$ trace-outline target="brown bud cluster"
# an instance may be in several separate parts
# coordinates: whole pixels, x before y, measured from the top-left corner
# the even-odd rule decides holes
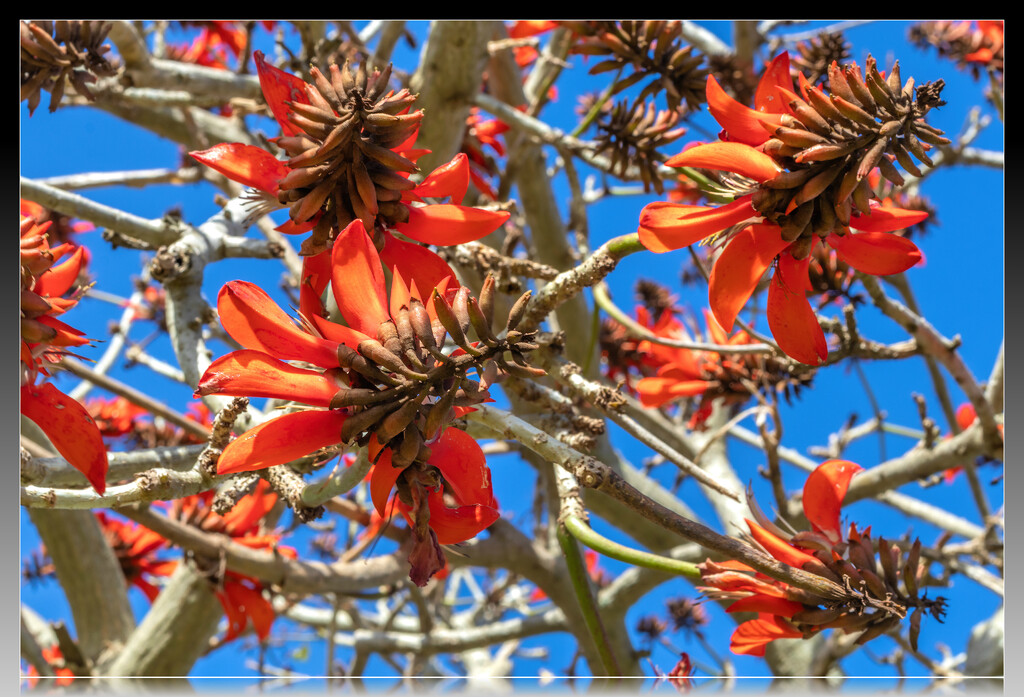
[[[856,64],[843,66],[833,63],[828,70],[829,95],[820,88],[809,88],[806,99],[780,88],[794,116],[787,116],[762,148],[787,170],[760,185],[752,198],[753,207],[770,222],[781,225],[783,238],[794,243],[790,248],[794,257],[802,260],[810,253],[815,236],[825,237],[839,225],[849,225],[852,213],[870,214],[869,201],[874,195],[867,175],[877,166],[883,178],[899,186],[905,182],[894,162],[914,176],[923,175],[914,158],[927,165],[933,165],[927,152],[933,147],[951,143],[940,131],[925,122],[925,114],[944,103],[939,97],[945,81],[940,80],[915,88],[913,77],[903,83],[897,61],[883,79],[873,58],[868,57],[864,73]]]
[[[472,296],[468,288],[462,287],[449,299],[435,290],[430,301],[437,317],[432,321],[424,304],[414,298],[390,319],[380,325],[376,339],[364,340],[356,350],[339,345],[339,366],[345,377],[339,376],[339,384],[349,384],[336,394],[329,407],[349,409],[340,440],[365,446],[373,436],[379,445],[391,448],[393,466],[402,467],[429,459],[430,451],[427,445],[455,418],[455,407],[469,407],[489,400],[488,386],[508,375],[536,378],[546,371],[530,366],[525,355],[537,347],[534,331],[526,333],[517,329],[531,294],[527,291],[512,307],[501,339],[493,333],[495,280],[488,275],[477,298]],[[447,353],[442,350],[449,338],[459,350]]]
[[[663,91],[670,111],[677,111],[686,104],[694,108],[705,102],[705,84],[707,70],[701,68],[704,56],[694,53],[692,46],[682,44],[682,30],[680,20],[650,20],[646,21],[627,20],[623,21],[563,21],[560,25],[573,29],[580,38],[573,49],[573,53],[605,57],[590,69],[591,74],[620,70],[632,66],[633,72],[616,83],[611,94],[616,94],[650,76],[656,76],[641,91],[636,99],[636,104]]]
[[[279,203],[290,206],[290,219],[296,223],[306,223],[322,212],[310,238],[305,240],[300,251],[301,255],[313,255],[327,249],[334,234],[359,218],[381,248],[383,244],[383,230],[407,219],[408,211],[400,202],[402,193],[416,186],[406,175],[418,171],[417,164],[392,150],[413,136],[423,116],[422,111],[406,113],[417,97],[405,89],[395,92],[389,89],[391,67],[368,74],[363,64],[354,69],[346,62],[342,67],[332,64],[327,75],[314,66],[310,70],[312,81],[305,88],[309,103],[289,102],[289,119],[303,133],[279,138],[277,142],[289,157],[287,163],[292,170],[280,183]]]
[[[625,100],[617,104],[604,116],[597,121],[598,135],[595,139],[597,154],[609,153],[611,158],[611,172],[623,177],[632,165],[638,169],[646,193],[653,187],[660,195],[665,191],[658,170],[659,164],[666,159],[658,151],[686,133],[686,127],[677,127],[680,119],[680,111],[657,110],[653,100],[646,103],[636,101],[630,108]]]
[[[791,58],[792,65],[806,76],[810,84],[816,85],[827,77],[829,67],[832,63],[843,64],[851,57],[850,45],[840,32],[825,32],[805,42],[801,42],[795,47],[795,51]]]
[[[104,56],[111,48],[103,43],[112,25],[110,21],[46,21],[20,22],[21,84],[21,100],[28,100],[29,114],[33,113],[39,103],[42,89],[50,92],[49,112],[55,111],[60,104],[69,80],[77,92],[90,100],[94,98],[87,85],[96,82],[97,77],[108,77],[116,74],[115,66]]]

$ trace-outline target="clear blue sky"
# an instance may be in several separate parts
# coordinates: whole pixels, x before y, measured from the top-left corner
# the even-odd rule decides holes
[[[936,207],[940,225],[918,240],[927,263],[907,273],[925,317],[945,336],[962,336],[961,354],[977,379],[988,376],[1003,336],[1003,172],[979,167],[960,167],[931,175],[920,192]],[[31,119],[22,104],[21,137],[21,173],[36,178],[85,172],[174,167],[183,161],[178,146],[95,110],[66,108],[50,115],[44,102]],[[994,121],[974,143],[977,148],[1003,150],[1002,126],[982,95],[985,85],[929,50],[914,48],[905,40],[909,22],[872,22],[844,32],[860,65],[870,52],[885,69],[898,57],[904,79],[913,74],[918,84],[942,78],[947,105],[930,113],[928,121],[955,139],[976,104]],[[806,453],[809,446],[822,445],[855,412],[861,421],[871,417],[873,408],[858,376],[844,365],[819,373],[810,389],[784,411],[784,445]],[[875,395],[891,422],[915,428],[920,426],[912,392],[926,396],[930,414],[946,429],[926,368],[921,360],[861,364]],[[189,222],[199,224],[217,210],[210,185],[96,189],[82,192],[86,197],[152,219],[177,206]],[[926,618],[919,641],[923,651],[934,658],[937,642],[963,652],[970,627],[996,610],[997,598],[961,576],[951,588],[940,591],[950,599],[945,626]],[[664,255],[641,253],[625,258],[607,281],[619,306],[632,310],[633,286],[638,277],[657,279],[678,295],[682,304],[698,312],[706,305],[706,288],[680,285],[678,272],[689,256],[684,250]],[[81,236],[93,253],[92,273],[100,290],[127,297],[144,254],[126,249],[110,250],[95,232]],[[635,230],[640,208],[659,197],[653,194],[607,198],[590,209],[591,244],[595,247],[610,238]],[[560,83],[558,98],[541,116],[553,126],[571,132],[577,121],[575,96],[602,89],[605,76],[588,76],[588,66],[577,58]],[[528,520],[531,494],[522,484],[526,466],[509,457],[491,459],[496,494],[507,516]],[[939,533],[918,521],[910,521],[871,501],[852,504],[847,517],[891,539],[909,531],[932,543]],[[211,303],[223,282],[242,277],[276,290],[283,268],[275,261],[222,262],[207,269],[205,291]],[[910,484],[903,491],[980,523],[962,476],[953,484],[924,489]],[[196,675],[253,675],[244,662],[256,658],[257,651],[240,642],[197,664]],[[138,368],[116,368],[111,374],[144,389],[154,391],[183,411],[191,391]],[[102,337],[121,309],[87,298],[66,319],[92,337]],[[55,580],[40,585],[23,587],[23,600],[51,620],[69,617]],[[737,471],[743,481],[752,480],[762,506],[769,508],[772,494],[757,472],[764,455],[736,443],[730,447]],[[857,313],[861,333],[888,343],[906,338],[904,332],[869,306]],[[643,614],[664,612],[664,599],[696,594],[682,581],[659,586],[630,616],[630,627]],[[316,674],[322,666],[322,644],[313,643],[307,663],[290,654],[298,642],[268,652],[268,661]],[[716,608],[709,608],[714,618],[706,633],[718,652],[726,654],[734,623]],[[872,436],[853,445],[845,455],[868,468],[879,462],[879,438]],[[550,647],[554,658],[547,666],[555,671],[568,665],[572,653],[551,636],[528,640],[525,645]],[[860,652],[842,663],[849,674],[893,675],[892,669],[876,666]],[[684,634],[668,634],[674,644],[700,662],[711,663],[704,651]],[[731,655],[739,675],[766,674],[761,660]],[[688,504],[701,514],[709,511],[696,487],[687,482],[680,491]],[[986,485],[998,470],[984,467],[980,472],[994,507],[1002,506],[1002,485]],[[38,538],[22,512],[22,557],[38,546]],[[891,458],[914,444],[910,439],[888,435],[884,451]],[[619,437],[617,443],[637,465],[652,453]],[[396,67],[412,71],[417,56],[402,45],[393,57]],[[674,666],[675,656],[657,647],[651,658],[664,672]],[[161,337],[148,348],[153,355],[173,362],[169,343]],[[805,477],[800,470],[785,467],[786,488],[798,491]],[[892,643],[883,638],[867,646],[876,655],[891,651]],[[709,29],[729,40],[729,23],[707,22]],[[562,179],[557,179],[556,194],[565,211],[569,195]],[[696,120],[708,134],[719,129],[705,112]],[[308,554],[305,535],[295,535],[289,543]],[[676,143],[710,139],[695,129]],[[81,353],[96,360],[103,353],[103,343]],[[533,675],[540,663],[524,660],[519,669]],[[674,479],[674,468],[657,470],[667,485]],[[295,627],[279,620],[278,633],[295,635]],[[136,610],[145,610],[146,600],[132,590]],[[130,337],[140,340],[150,329],[137,326]],[[604,559],[604,567],[616,574],[623,566]],[[423,37],[426,23],[410,23],[416,35]],[[912,659],[907,666],[911,674],[925,673]],[[69,391],[76,381],[61,378],[58,385]],[[964,400],[950,380],[955,402]]]

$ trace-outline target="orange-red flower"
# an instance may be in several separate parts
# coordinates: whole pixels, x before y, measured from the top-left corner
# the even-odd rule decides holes
[[[415,160],[427,151],[413,149],[422,112],[407,113],[413,98],[407,91],[385,93],[390,70],[369,77],[361,71],[355,79],[346,67],[331,66],[330,79],[313,67],[313,85],[268,64],[260,52],[254,53],[264,96],[284,135],[276,141],[290,157],[282,161],[262,148],[238,143],[223,143],[207,150],[189,153],[198,161],[266,195],[266,207],[290,206],[290,220],[277,229],[290,235],[314,231],[301,250],[302,255],[321,254],[329,245],[332,237],[356,218],[382,247],[381,237],[392,228],[419,242],[443,245],[459,244],[485,236],[507,221],[509,213],[459,205],[468,187],[470,168],[464,153],[436,169],[418,185],[409,180],[409,174],[418,170]],[[451,203],[427,203],[428,198],[451,198]]]
[[[413,580],[422,585],[445,564],[439,545],[467,540],[494,522],[499,515],[483,453],[475,440],[457,429],[444,429],[450,409],[462,414],[468,407],[427,397],[436,382],[453,398],[460,383],[444,385],[449,365],[440,365],[429,375],[413,371],[384,345],[382,330],[412,323],[444,329],[437,315],[437,301],[425,305],[427,291],[442,299],[455,295],[459,285],[444,260],[422,247],[390,237],[379,255],[358,219],[340,232],[329,258],[309,257],[306,261],[300,308],[305,325],[300,328],[258,287],[242,281],[229,282],[221,291],[217,308],[226,331],[246,348],[214,361],[201,379],[196,393],[272,397],[300,402],[313,408],[284,414],[260,424],[229,444],[219,459],[218,473],[250,471],[288,462],[323,448],[356,441],[370,445],[370,456],[376,463],[370,486],[378,512],[384,516],[389,491],[398,487],[400,511],[412,521],[416,544],[410,556]],[[329,282],[344,325],[325,318],[320,297]],[[392,390],[372,393],[363,377],[393,385]],[[426,383],[405,383],[381,371],[392,371]],[[292,366],[284,361],[306,361],[320,370]],[[385,267],[392,273],[390,295],[385,282]],[[417,418],[421,408],[430,413],[422,424]],[[410,307],[416,308],[415,318],[410,319]]]
[[[964,403],[959,406],[956,411],[955,416],[956,421],[961,431],[965,430],[971,426],[977,418],[976,410],[972,404],[968,403]],[[963,471],[963,466],[956,466],[943,471],[943,480],[948,484],[953,482],[961,471]],[[1003,434],[1003,424],[996,424],[1001,435]],[[979,463],[986,461],[984,458],[979,458]],[[947,434],[947,438],[952,437],[952,434]]]
[[[159,588],[151,582],[152,577],[169,576],[177,566],[177,561],[159,559],[154,555],[168,544],[167,540],[154,531],[137,524],[112,517],[105,512],[100,511],[95,514],[107,542],[113,550],[128,583],[137,587],[146,595],[150,602],[154,601],[159,592]]]
[[[738,561],[706,562],[700,566],[706,596],[732,601],[726,612],[756,612],[759,617],[739,624],[731,639],[733,653],[763,656],[767,645],[778,638],[807,638],[826,628],[838,628],[848,633],[863,631],[857,642],[862,644],[898,624],[912,607],[910,640],[914,646],[924,610],[941,620],[945,604],[944,598],[929,599],[919,595],[919,579],[924,571],[919,564],[920,542],[913,544],[902,567],[900,550],[880,537],[877,544],[880,565],[868,529],[860,530],[852,523],[846,536],[840,521],[840,509],[852,478],[864,468],[845,460],[825,461],[809,475],[803,490],[803,508],[812,530],[793,534],[785,532],[763,514],[748,491],[748,501],[757,521],[747,520],[750,538],[774,558],[790,566],[824,577],[848,589],[849,596],[846,600],[826,599],[763,575]]]
[[[244,497],[225,515],[212,512],[213,490],[178,500],[170,505],[172,516],[196,525],[206,531],[230,536],[233,542],[255,549],[272,550],[277,554],[294,559],[297,555],[295,548],[279,545],[281,534],[265,530],[263,520],[276,503],[277,497],[265,480],[260,480],[255,491]],[[226,570],[215,591],[228,620],[228,627],[222,641],[230,641],[238,637],[250,623],[262,642],[269,637],[276,614],[270,602],[263,594],[264,587],[261,580]]]
[[[61,688],[72,684],[75,676],[73,670],[66,665],[63,655],[57,643],[40,649],[42,656],[52,668],[55,678],[54,683]],[[35,687],[39,680],[39,674],[34,666],[28,665],[26,671],[26,684],[30,689]]]
[[[710,277],[709,301],[716,318],[728,332],[766,270],[775,267],[767,302],[768,325],[782,350],[799,361],[816,366],[828,356],[827,342],[806,296],[809,256],[817,244],[829,244],[843,261],[864,274],[885,275],[906,271],[922,258],[912,241],[889,233],[922,221],[928,213],[881,206],[870,200],[870,187],[865,179],[874,161],[888,167],[884,176],[898,178],[883,149],[902,147],[889,143],[890,130],[858,106],[849,107],[842,97],[826,98],[822,90],[801,80],[801,97],[794,93],[787,54],[782,54],[770,63],[756,93],[753,110],[735,101],[724,92],[713,76],[708,76],[707,95],[710,112],[723,127],[722,141],[692,146],[666,162],[670,166],[703,168],[732,173],[738,192],[734,201],[717,207],[660,202],[651,203],[642,210],[638,231],[643,244],[653,252],[668,252],[725,232],[727,239]],[[851,123],[836,104],[863,119],[859,139],[844,140],[833,132],[819,111]],[[840,69],[833,64],[834,84],[850,89]],[[877,144],[861,160],[859,147],[869,143]],[[913,164],[901,149],[900,164],[915,169]],[[849,80],[864,80],[847,68]],[[922,113],[934,103],[930,101],[919,109]],[[878,114],[887,113],[871,104]],[[831,140],[818,133],[832,134]]]
[[[105,478],[108,466],[106,449],[95,423],[83,405],[63,393],[51,383],[37,384],[39,374],[47,375],[43,360],[56,363],[68,348],[89,344],[83,333],[56,318],[78,303],[78,294],[68,294],[78,279],[85,260],[84,248],[65,243],[50,247],[48,235],[52,220],[39,225],[32,217],[22,217],[20,225],[21,279],[21,337],[20,353],[21,369],[20,412],[41,428],[56,449],[70,464],[83,473],[96,491],[101,494],[105,491]],[[58,264],[62,257],[69,253],[71,257]]]

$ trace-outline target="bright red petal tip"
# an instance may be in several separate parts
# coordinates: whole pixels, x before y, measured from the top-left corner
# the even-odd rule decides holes
[[[817,366],[828,357],[827,342],[813,310],[806,297],[805,291],[810,256],[801,261],[795,260],[787,252],[779,255],[779,263],[770,285],[767,304],[767,319],[773,335],[780,348],[789,356],[806,364]]]

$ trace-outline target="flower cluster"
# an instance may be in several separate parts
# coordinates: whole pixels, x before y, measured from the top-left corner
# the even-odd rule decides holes
[[[468,185],[470,167],[461,153],[417,184],[408,176],[419,171],[414,161],[425,152],[413,147],[423,113],[409,110],[416,97],[405,88],[396,93],[389,89],[391,70],[368,72],[362,67],[330,65],[329,76],[312,66],[312,84],[268,64],[261,52],[254,53],[263,94],[283,134],[274,141],[289,158],[281,161],[263,148],[239,143],[223,143],[207,150],[190,153],[193,158],[236,181],[256,189],[263,197],[259,212],[288,205],[290,219],[278,229],[289,234],[313,233],[303,243],[299,253],[307,257],[325,252],[339,232],[358,219],[380,250],[389,231],[394,229],[415,240],[432,244],[456,244],[481,238],[504,223],[510,214],[459,205]],[[424,199],[449,197],[453,203],[424,204]]]
[[[533,376],[544,372],[527,364],[524,354],[536,347],[531,336],[516,329],[530,294],[523,295],[513,308],[500,341],[493,333],[494,280],[488,278],[478,300],[454,280],[454,273],[440,257],[421,246],[388,236],[379,254],[357,219],[339,233],[330,256],[307,257],[299,302],[304,326],[298,326],[259,288],[242,280],[228,283],[221,291],[217,308],[226,331],[245,348],[214,361],[201,379],[196,393],[281,398],[309,406],[264,422],[228,445],[217,464],[219,473],[249,471],[285,463],[323,448],[351,444],[367,446],[375,466],[370,485],[377,512],[384,516],[390,490],[397,489],[399,509],[410,518],[416,544],[410,556],[415,582],[424,584],[444,563],[439,545],[467,540],[499,517],[483,455],[474,439],[447,426],[455,416],[490,398],[486,387],[508,373]],[[343,325],[326,318],[321,296],[329,282]],[[449,336],[457,348],[448,354],[442,350]],[[303,361],[317,368],[296,367],[284,361]],[[388,292],[384,271],[390,272],[392,286]]]
[[[897,62],[884,78],[869,56],[864,74],[857,65],[830,64],[828,74],[829,95],[797,73],[799,87],[794,86],[787,54],[782,53],[769,64],[756,92],[754,110],[727,96],[712,75],[707,80],[708,109],[723,128],[720,141],[690,147],[667,161],[668,166],[704,168],[729,173],[734,202],[718,206],[699,206],[655,201],[642,210],[638,232],[644,245],[654,252],[666,252],[717,236],[723,247],[710,276],[709,302],[718,321],[728,332],[767,269],[775,267],[766,305],[769,327],[783,352],[811,366],[823,362],[828,354],[827,342],[806,296],[808,267],[814,247],[827,243],[844,262],[858,271],[878,276],[906,271],[922,258],[918,249],[909,239],[888,233],[922,221],[928,213],[877,205],[867,176],[876,167],[889,182],[904,183],[894,161],[916,177],[922,173],[910,155],[929,165],[928,148],[950,142],[923,120],[930,109],[940,105],[941,80],[915,88],[912,78],[903,84]]]
[[[155,532],[143,526],[116,518],[101,511],[95,513],[105,539],[117,558],[127,583],[140,589],[150,601],[154,601],[160,590],[152,581],[153,577],[163,577],[170,576],[177,566],[177,561],[156,558],[155,554],[168,546],[167,540]]]
[[[77,304],[80,294],[71,292],[80,276],[86,259],[84,248],[67,243],[51,246],[49,240],[50,221],[40,224],[32,217],[22,216],[20,226],[21,292],[20,300],[21,326],[20,360],[21,364],[20,411],[44,432],[58,452],[73,466],[84,474],[94,489],[101,494],[105,491],[108,462],[101,434],[92,418],[83,406],[48,382],[37,384],[40,375],[48,375],[45,363],[56,363],[68,349],[90,344],[83,333],[57,318]]]
[[[116,69],[105,55],[111,47],[103,43],[112,25],[109,21],[63,21],[44,21],[20,22],[21,84],[20,100],[28,100],[30,117],[37,107],[44,89],[50,92],[49,111],[55,111],[62,100],[66,84],[70,83],[80,95],[92,100],[93,96],[87,85],[96,82],[97,78],[115,75]]]
[[[277,497],[265,480],[260,480],[255,490],[243,498],[225,515],[216,514],[212,508],[215,492],[209,491],[177,500],[169,505],[169,515],[182,522],[197,526],[206,532],[227,535],[236,543],[254,549],[270,550],[287,558],[296,558],[297,552],[292,547],[278,545],[282,535],[265,530],[264,519],[277,502]],[[221,572],[218,560],[193,557],[198,568],[209,575],[215,586],[215,591],[228,619],[228,629],[222,641],[230,641],[239,636],[250,623],[260,640],[268,639],[276,615],[270,602],[263,594],[264,584],[259,580],[230,570]]]
[[[932,46],[936,48],[940,56],[945,56],[955,60],[960,68],[969,67],[975,79],[979,77],[980,69],[989,69],[999,74],[1003,72],[1004,25],[1002,20],[954,21],[950,19],[918,23],[910,29],[910,40],[922,47]]]
[[[856,642],[860,645],[897,627],[912,608],[909,639],[916,651],[921,619],[926,611],[941,622],[946,607],[944,598],[929,599],[920,589],[928,566],[921,563],[921,541],[915,541],[906,552],[880,537],[873,542],[869,527],[861,531],[853,523],[845,536],[840,521],[841,506],[852,478],[864,468],[845,460],[828,460],[809,475],[803,490],[803,510],[812,530],[790,534],[768,519],[761,511],[748,490],[748,502],[757,521],[746,520],[751,540],[778,560],[790,566],[825,577],[846,589],[845,599],[828,600],[760,574],[737,561],[716,562],[709,560],[700,565],[705,596],[731,602],[726,612],[755,612],[758,618],[742,622],[732,635],[731,648],[734,653],[763,656],[768,643],[781,638],[807,638],[832,627],[848,633],[861,632]]]

